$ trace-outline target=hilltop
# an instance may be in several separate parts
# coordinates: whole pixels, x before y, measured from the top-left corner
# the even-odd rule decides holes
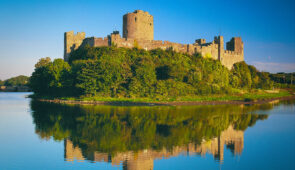
[[[108,47],[95,47],[85,46],[73,51],[68,63],[59,58],[52,61],[48,58],[42,59],[36,64],[36,68],[30,79],[30,85],[36,96],[43,98],[57,98],[87,100],[104,100],[141,99],[147,101],[165,101],[200,100],[200,96],[207,96],[203,99],[210,100],[218,100],[218,95],[222,100],[226,96],[232,96],[225,100],[233,100],[246,98],[251,98],[251,94],[256,99],[260,99],[259,94],[262,98],[277,97],[288,95],[287,92],[264,93],[263,89],[273,89],[274,83],[266,72],[259,72],[254,66],[248,65],[244,62],[236,63],[231,70],[221,64],[220,61],[209,58],[205,58],[198,54],[193,55],[176,52],[172,50],[165,50],[157,49],[149,51],[135,48],[131,49],[126,48]]]

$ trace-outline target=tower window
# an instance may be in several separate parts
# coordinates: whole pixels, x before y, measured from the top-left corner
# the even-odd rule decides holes
[[[152,23],[150,23],[150,26],[152,26]]]
[[[135,16],[135,21],[136,23],[137,19]]]

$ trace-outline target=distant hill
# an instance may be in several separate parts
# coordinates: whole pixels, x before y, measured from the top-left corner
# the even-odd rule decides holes
[[[23,86],[28,84],[29,78],[28,76],[21,75],[19,76],[13,77],[8,79],[4,81],[1,81],[0,79],[0,85],[9,86]]]
[[[29,86],[28,88],[29,77],[22,75],[19,76],[10,78],[4,81],[1,81],[0,79],[0,91],[5,92],[26,92],[30,91]]]

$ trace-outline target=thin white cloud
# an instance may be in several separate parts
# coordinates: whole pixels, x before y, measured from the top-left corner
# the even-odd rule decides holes
[[[295,63],[281,63],[267,62],[263,62],[255,61],[250,64],[254,65],[258,70],[263,71],[265,71],[273,73],[282,72],[295,72]]]

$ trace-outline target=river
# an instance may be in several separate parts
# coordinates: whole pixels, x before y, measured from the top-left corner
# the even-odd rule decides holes
[[[126,169],[130,170],[163,169],[175,170],[206,169],[295,169],[295,101],[274,102],[261,105],[228,105],[206,106],[123,106],[61,105],[35,101],[25,97],[32,93],[0,92],[0,169]]]

